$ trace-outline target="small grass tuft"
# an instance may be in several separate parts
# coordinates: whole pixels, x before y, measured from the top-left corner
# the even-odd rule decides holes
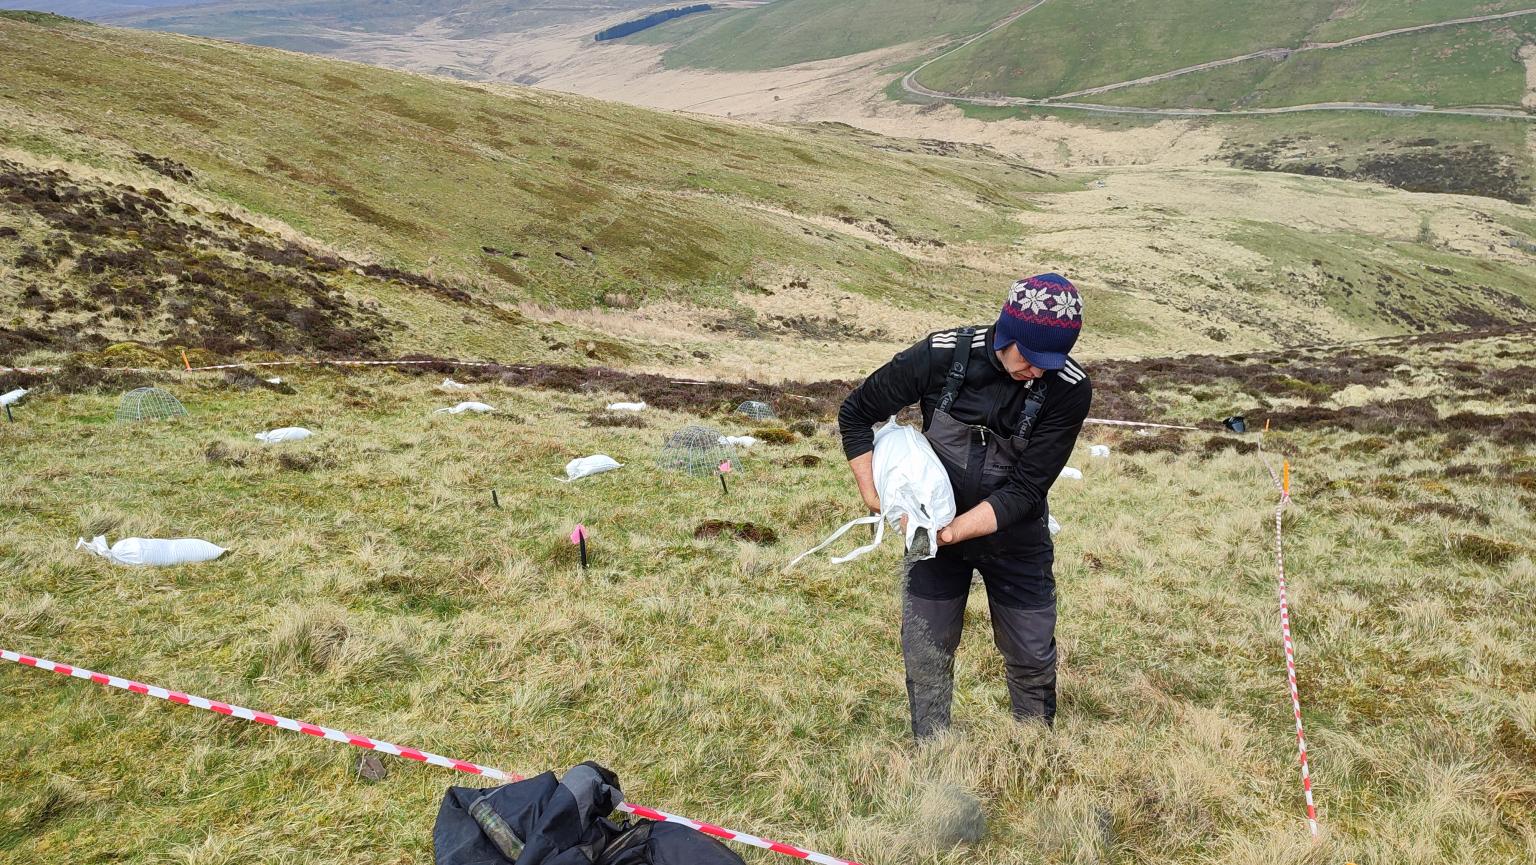
[[[273,629],[265,655],[266,669],[269,674],[298,670],[325,671],[338,661],[352,632],[346,621],[345,611],[333,604],[320,604],[313,606],[291,606],[279,612],[277,623]]]
[[[752,429],[751,435],[770,445],[785,445],[794,443],[797,439],[795,433],[786,428],[778,427]]]
[[[1523,548],[1514,543],[1480,534],[1469,533],[1456,535],[1449,539],[1447,546],[1451,553],[1463,559],[1485,566],[1499,566],[1507,563],[1523,552]]]
[[[588,427],[619,428],[646,428],[650,425],[642,416],[634,412],[604,411],[593,411],[587,415],[585,422]]]

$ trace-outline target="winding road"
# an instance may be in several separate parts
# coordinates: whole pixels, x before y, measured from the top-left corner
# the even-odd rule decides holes
[[[1441,108],[1433,106],[1392,103],[1348,102],[1313,103],[1267,108],[1220,110],[1213,109],[1143,108],[1070,101],[1076,98],[1170,79],[1184,75],[1261,58],[1282,60],[1295,53],[1346,47],[1378,39],[1410,33],[1536,14],[1536,9],[1527,9],[1393,29],[1330,43],[1304,43],[1296,48],[1271,48],[1135,79],[1042,98],[969,96],[932,90],[919,83],[916,77],[927,67],[958,52],[1016,21],[1049,0],[1037,0],[945,52],[926,61],[905,75],[900,84],[905,92],[931,99],[989,107],[1032,107],[1061,108],[1108,114],[1175,117],[1251,116],[1323,111],[1372,111],[1393,114],[1436,114],[1528,120],[1536,119],[1536,115],[1516,109],[1488,108]]]

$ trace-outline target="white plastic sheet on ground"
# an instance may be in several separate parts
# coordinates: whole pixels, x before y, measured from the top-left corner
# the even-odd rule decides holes
[[[1058,477],[1075,480],[1083,480],[1083,473],[1078,469],[1073,467],[1066,466],[1061,471]]]
[[[759,444],[761,439],[748,435],[742,436],[721,436],[719,442],[721,445],[731,445],[737,447],[747,448]]]
[[[646,410],[647,404],[642,401],[640,402],[617,402],[609,404],[605,407],[609,411],[625,411],[636,412]]]
[[[14,390],[10,391],[0,396],[0,406],[5,406],[15,404],[24,396],[29,392],[24,388]]]
[[[872,472],[882,508],[881,514],[853,520],[841,527],[820,544],[796,557],[786,567],[786,571],[806,557],[828,546],[857,525],[877,524],[876,536],[871,543],[829,561],[838,564],[853,560],[877,548],[883,540],[886,523],[897,527],[903,517],[907,518],[905,545],[910,550],[916,531],[926,529],[931,542],[925,558],[933,558],[937,549],[936,538],[938,531],[953,521],[956,515],[956,504],[947,473],[926,438],[914,427],[897,423],[893,416],[889,422],[875,432]]]
[[[468,401],[462,402],[452,407],[438,409],[433,413],[441,413],[458,414],[466,412],[495,412],[494,407],[481,402]]]
[[[268,383],[276,385],[282,383],[281,377],[272,377],[264,380]]]
[[[1051,535],[1054,536],[1062,530],[1062,526],[1053,515],[1048,515],[1048,528]]]
[[[588,476],[618,469],[623,465],[604,453],[571,460],[565,467],[567,482],[572,481]]]
[[[299,441],[310,437],[314,434],[308,429],[300,427],[286,427],[255,434],[256,439],[266,444]]]
[[[457,382],[450,378],[446,378],[439,386],[440,389],[447,390],[461,390],[468,389],[467,385]]]
[[[76,549],[85,549],[116,564],[139,566],[166,566],[201,562],[216,559],[227,550],[205,540],[190,538],[166,539],[152,539],[133,537],[121,539],[108,547],[105,536],[98,536],[89,542],[82,538],[78,540]]]
[[[1097,457],[1101,458],[1110,456],[1110,448],[1106,445],[1092,445],[1090,448],[1090,455],[1093,457]]]

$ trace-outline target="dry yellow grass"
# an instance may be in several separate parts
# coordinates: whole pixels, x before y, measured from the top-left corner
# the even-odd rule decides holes
[[[590,411],[632,393],[530,391],[482,381],[460,398],[433,389],[439,377],[293,371],[297,395],[231,390],[215,379],[172,380],[192,416],[155,427],[110,425],[112,394],[36,392],[0,431],[12,491],[0,510],[0,645],[527,773],[594,758],[617,769],[632,800],[875,864],[1121,861],[1440,863],[1527,862],[1536,834],[1536,670],[1531,622],[1536,458],[1529,442],[1459,441],[1448,427],[1403,428],[1397,437],[1301,425],[1271,436],[1270,447],[1293,458],[1296,502],[1286,518],[1294,625],[1324,840],[1306,840],[1275,606],[1269,479],[1244,442],[1201,433],[1175,440],[1090,429],[1075,460],[1086,480],[1061,482],[1053,495],[1062,617],[1061,714],[1054,732],[1012,723],[983,604],[973,603],[959,660],[955,732],[921,749],[908,743],[896,627],[898,560],[892,549],[847,566],[811,565],[783,575],[782,563],[859,509],[831,437],[744,453],[728,499],[711,480],[659,474],[651,463],[665,433],[698,417],[652,411],[647,429],[584,427]],[[33,862],[405,862],[425,859],[437,796],[459,777],[400,762],[382,784],[357,782],[349,749],[10,666],[0,673],[0,857]],[[205,536],[233,551],[217,564],[164,570],[118,568],[70,549],[77,534]],[[1140,388],[1178,420],[1207,420],[1243,406],[1294,402],[1149,370]],[[1502,337],[1476,342],[1358,349],[1431,358],[1471,357],[1490,371],[1532,368],[1529,339]],[[692,537],[702,519],[750,520],[779,531],[778,546]],[[554,480],[568,458],[610,452],[627,467],[567,486]],[[249,433],[294,422],[317,430],[308,442],[257,448]],[[429,417],[429,410],[461,398],[480,398],[502,410],[493,416]],[[577,520],[592,528],[593,569],[583,574],[565,536]],[[978,804],[988,824],[981,842],[952,848],[939,840],[972,830]],[[1388,381],[1348,400],[1371,407],[1402,392]],[[824,458],[816,467],[780,465],[807,452]],[[1088,459],[1087,443],[1112,445],[1109,460]],[[1478,396],[1517,409],[1530,395]],[[709,422],[744,432],[727,414]]]

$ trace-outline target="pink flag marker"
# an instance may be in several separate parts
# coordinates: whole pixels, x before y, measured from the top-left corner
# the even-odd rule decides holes
[[[580,553],[581,565],[584,571],[588,568],[588,559],[586,542],[588,535],[586,527],[582,524],[577,524],[570,536],[570,541],[579,547]]]
[[[723,474],[730,474],[733,470],[730,460],[724,460],[719,465],[719,471]]]

